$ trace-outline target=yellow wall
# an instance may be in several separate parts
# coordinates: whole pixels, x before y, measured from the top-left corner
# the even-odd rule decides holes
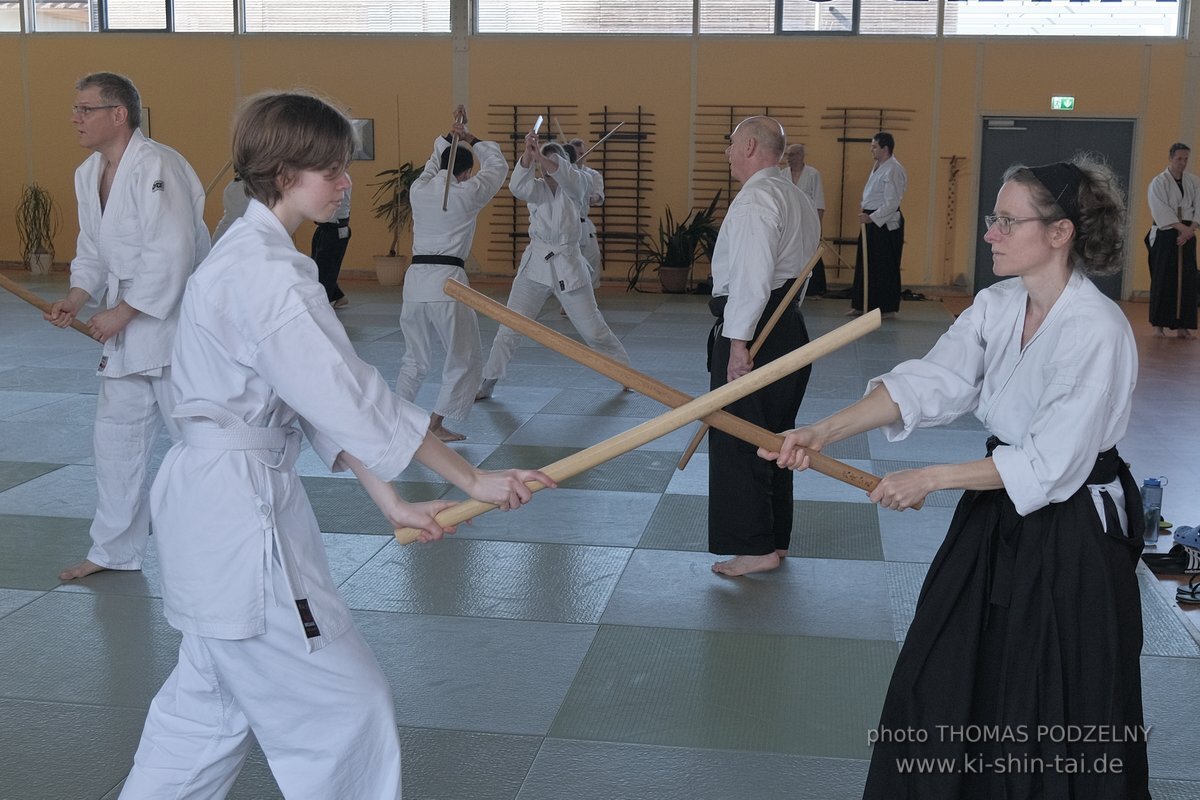
[[[581,112],[642,107],[655,115],[657,133],[650,204],[656,217],[667,204],[681,210],[692,200],[688,158],[694,135],[692,104],[804,105],[805,125],[791,136],[808,144],[810,162],[824,171],[827,196],[826,236],[836,236],[841,156],[840,131],[821,128],[828,106],[879,106],[913,109],[912,120],[897,126],[897,156],[907,168],[910,183],[904,206],[908,227],[903,280],[906,285],[946,285],[960,272],[970,277],[980,210],[977,203],[980,118],[990,114],[1047,116],[1052,93],[1077,97],[1077,116],[1136,118],[1128,291],[1148,289],[1140,238],[1150,222],[1144,199],[1145,183],[1164,166],[1169,142],[1195,138],[1198,124],[1190,77],[1198,68],[1184,41],[987,40],[771,37],[719,38],[472,37],[465,40],[465,83],[454,86],[454,41],[448,36],[340,36],[15,34],[0,36],[0,100],[11,113],[0,116],[0,219],[9,220],[21,183],[33,179],[49,187],[64,209],[64,225],[56,243],[60,262],[70,258],[76,233],[71,172],[83,157],[68,120],[75,78],[89,70],[123,71],[136,81],[151,112],[152,136],[183,152],[206,184],[215,177],[227,158],[230,117],[240,98],[264,88],[311,87],[340,101],[354,116],[375,118],[376,161],[354,163],[354,235],[346,265],[367,269],[372,254],[386,251],[388,236],[368,212],[373,175],[401,160],[424,161],[433,137],[447,129],[455,99],[466,101],[476,131],[486,131],[487,104],[576,104]],[[866,145],[849,145],[846,153],[844,207],[851,212],[870,166]],[[945,220],[949,156],[966,158],[958,186],[958,222],[947,258]],[[474,253],[490,273],[509,274],[508,265],[487,266],[487,215],[480,222]],[[0,260],[19,258],[14,227],[0,220]],[[220,181],[210,196],[206,216],[211,226],[220,217]],[[849,216],[843,234],[853,235]]]

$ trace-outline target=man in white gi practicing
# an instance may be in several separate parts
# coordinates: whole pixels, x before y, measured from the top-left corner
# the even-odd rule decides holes
[[[577,199],[580,195],[581,172],[570,165],[561,146],[552,142],[540,148],[537,134],[531,130],[525,139],[525,148],[510,178],[510,190],[515,197],[526,201],[530,209],[529,242],[511,288],[507,308],[533,320],[551,294],[556,296],[573,325],[590,347],[625,364],[630,363],[624,347],[608,326],[597,305],[588,268],[579,248],[581,226]],[[506,326],[501,326],[492,346],[476,400],[490,398],[498,381],[502,378],[519,342],[520,335]],[[538,178],[535,166],[543,173]]]
[[[743,185],[725,215],[712,258],[713,296],[709,306],[717,320],[710,338],[710,388],[715,389],[809,342],[804,319],[794,298],[752,360],[749,350],[820,243],[819,219],[811,202],[777,167],[787,141],[778,120],[762,116],[744,119],[731,134],[727,152],[732,177]],[[714,572],[732,577],[775,569],[788,554],[793,523],[793,482],[785,470],[759,468],[755,447],[714,428],[709,431],[709,552],[734,557],[711,565]],[[728,406],[726,411],[769,430],[780,430],[795,419],[812,369],[807,367]]]
[[[67,327],[88,301],[104,299],[105,308],[89,318],[89,328],[104,346],[98,369],[100,380],[93,440],[98,502],[90,533],[93,544],[85,560],[61,571],[60,580],[76,579],[105,569],[140,570],[149,534],[148,469],[152,448],[164,422],[174,438],[169,367],[180,301],[187,278],[209,250],[209,234],[203,220],[204,190],[194,171],[180,154],[140,133],[141,103],[137,88],[124,76],[103,72],[79,80],[71,117],[82,146],[94,152],[74,173],[80,229],[67,297],[54,303],[44,318],[59,327]]]
[[[806,148],[804,144],[793,144],[788,146],[784,154],[787,172],[790,179],[812,202],[817,212],[818,221],[822,223],[825,209],[825,201],[821,174],[816,168],[806,164]],[[821,297],[827,292],[827,282],[823,260],[818,259],[809,279],[809,284],[805,292],[807,296]]]
[[[1200,225],[1200,179],[1187,171],[1191,148],[1181,142],[1170,146],[1168,167],[1152,179],[1148,188],[1148,199],[1153,225],[1145,238],[1148,254],[1151,281],[1150,286],[1149,318],[1156,337],[1163,337],[1167,328],[1174,330],[1179,338],[1193,338],[1197,323],[1197,256],[1196,233]]]
[[[602,252],[597,238],[595,225],[589,215],[590,208],[603,206],[605,201],[604,184],[602,174],[585,163],[587,158],[583,155],[587,149],[583,140],[576,137],[568,143],[575,153],[575,166],[585,175],[589,182],[586,204],[581,207],[581,230],[580,246],[581,252],[588,264],[592,275],[592,284],[594,288],[599,286],[602,268]]]
[[[413,261],[405,277],[400,323],[406,346],[395,388],[400,397],[413,402],[429,368],[432,356],[430,330],[436,334],[446,352],[441,388],[430,418],[429,431],[444,441],[462,441],[467,437],[444,426],[445,417],[465,421],[481,382],[483,361],[477,317],[474,310],[449,298],[442,289],[448,278],[469,284],[464,266],[471,249],[478,213],[490,202],[502,186],[509,169],[498,143],[478,140],[466,127],[466,109],[460,105],[456,110],[452,134],[457,134],[460,142],[453,163],[454,176],[447,196],[445,184],[450,155],[451,136],[435,138],[433,154],[409,190],[414,226]],[[479,157],[480,169],[472,176],[475,156]],[[446,210],[441,209],[445,197]]]
[[[892,134],[881,131],[872,138],[870,147],[874,165],[864,189],[858,222],[865,227],[867,242],[863,242],[860,233],[854,280],[851,293],[851,309],[846,316],[856,316],[878,307],[885,318],[894,317],[898,311],[901,298],[901,263],[904,240],[904,219],[900,207],[907,184],[906,171],[893,154],[895,143]],[[867,246],[867,296],[864,308],[863,246]]]

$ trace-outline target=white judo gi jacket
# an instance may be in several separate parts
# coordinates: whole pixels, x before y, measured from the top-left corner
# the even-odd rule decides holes
[[[529,243],[523,255],[518,271],[534,282],[563,291],[572,291],[591,284],[591,274],[580,250],[581,221],[579,202],[586,202],[587,185],[584,175],[564,158],[555,155],[558,167],[552,176],[559,188],[553,192],[543,179],[537,177],[533,167],[523,167],[518,160],[510,180],[510,190],[514,197],[527,202],[529,209]]]
[[[76,169],[75,183],[80,231],[71,268],[70,287],[82,289],[108,309],[124,302],[141,312],[117,335],[104,344],[101,376],[114,377],[137,374],[161,375],[161,368],[169,365],[180,300],[189,275],[209,251],[209,232],[203,221],[204,189],[192,168],[178,152],[135,131],[117,167],[105,209],[101,212],[98,189],[104,163],[100,153],[94,153]]]
[[[1186,171],[1182,176],[1182,190],[1168,170],[1164,170],[1151,181],[1148,188],[1148,201],[1153,223],[1148,234],[1149,242],[1152,247],[1156,240],[1159,229],[1167,229],[1186,220],[1193,222],[1200,221],[1200,178]]]
[[[413,255],[445,255],[465,260],[469,257],[478,214],[496,195],[508,174],[508,164],[497,143],[488,141],[479,141],[471,148],[480,163],[477,172],[465,181],[451,181],[449,196],[445,195],[445,172],[439,169],[440,156],[451,145],[443,136],[434,141],[434,150],[423,171],[410,188],[414,235]],[[403,294],[404,302],[453,302],[443,291],[445,280],[453,278],[465,284],[469,283],[464,268],[449,264],[413,264],[406,273]],[[444,195],[447,203],[446,211],[441,210]]]
[[[180,401],[175,411],[183,439],[167,454],[151,490],[151,507],[161,565],[167,622],[183,632],[223,639],[249,638],[265,632],[264,605],[269,602],[273,551],[277,553],[297,605],[296,625],[304,627],[310,652],[320,648],[351,626],[350,613],[332,581],[318,525],[294,466],[301,425],[323,461],[334,469],[336,456],[344,450],[357,456],[379,478],[390,481],[404,469],[425,437],[428,413],[398,398],[375,369],[359,359],[318,281],[314,262],[297,251],[288,232],[269,209],[253,200],[243,217],[233,224],[189,281],[182,305],[171,376]]]

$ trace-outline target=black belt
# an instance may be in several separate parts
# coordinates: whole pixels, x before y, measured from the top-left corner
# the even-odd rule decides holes
[[[770,315],[783,299],[796,279],[787,279],[783,285],[776,289],[772,290],[760,318],[760,325],[763,320],[768,319]],[[728,301],[728,295],[712,296],[709,302],[710,312],[718,319],[718,323],[723,321],[723,313]]]
[[[1117,480],[1121,462],[1116,446],[1098,454],[1094,465],[1084,484],[1107,484]],[[995,436],[990,436],[986,441],[987,454],[990,458],[994,449],[999,446],[1009,446]]]
[[[449,265],[459,267],[465,267],[465,262],[463,259],[446,255],[412,255],[411,264],[434,264]]]
[[[707,345],[707,358],[706,369],[711,373],[712,365],[712,356],[718,329],[724,322],[724,310],[728,301],[728,295],[712,296],[709,302],[710,312],[717,318],[709,333]],[[755,333],[755,340],[764,325],[782,301],[796,280],[789,279],[780,287],[772,291],[756,326]],[[797,308],[795,299],[792,303],[793,310]]]

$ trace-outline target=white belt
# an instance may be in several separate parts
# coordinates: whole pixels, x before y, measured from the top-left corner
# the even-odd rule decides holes
[[[252,426],[226,409],[210,403],[200,401],[181,404],[175,408],[172,416],[180,420],[181,437],[185,445],[203,449],[247,452],[263,465],[275,470],[286,471],[291,469],[299,455],[300,433],[295,427],[266,427]]]

